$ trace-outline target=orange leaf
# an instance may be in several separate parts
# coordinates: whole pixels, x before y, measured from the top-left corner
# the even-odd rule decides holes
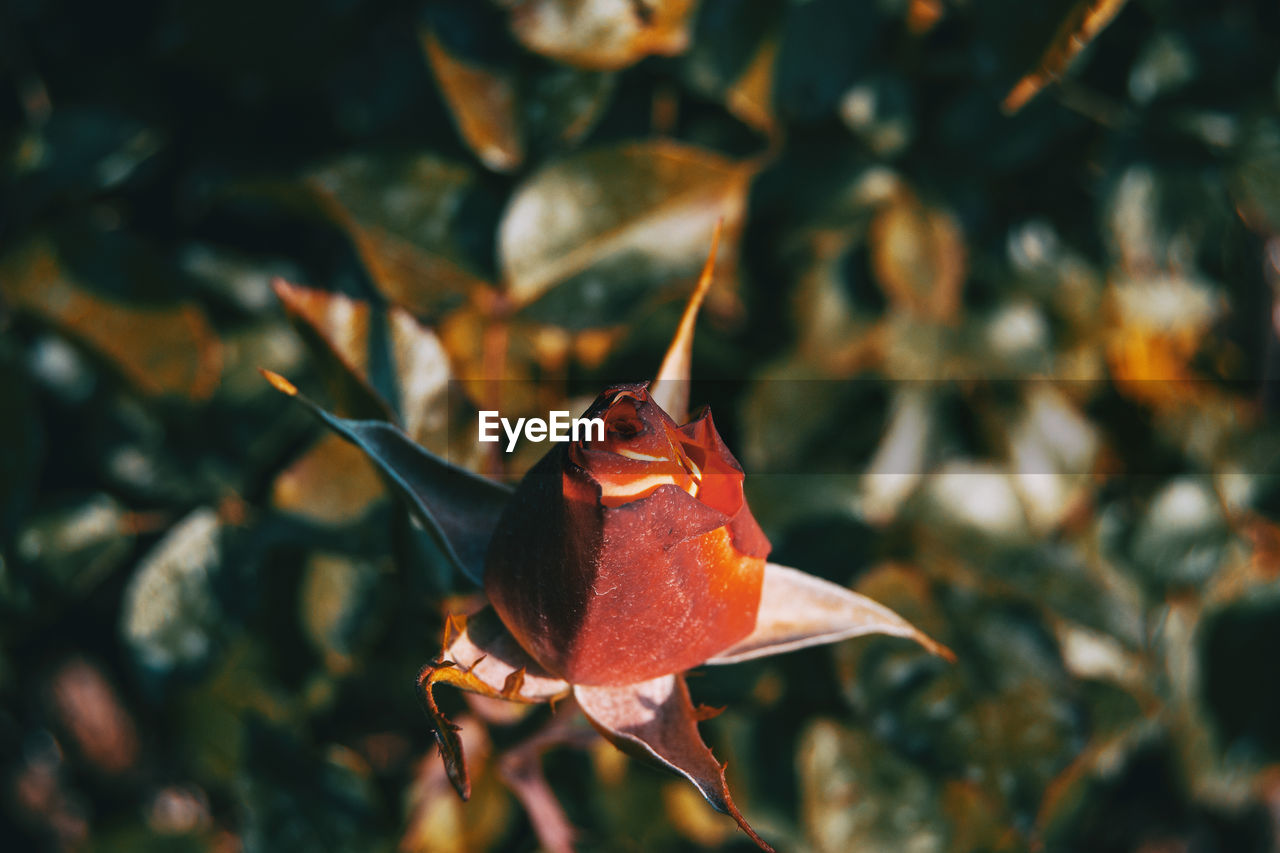
[[[519,107],[514,81],[509,74],[466,61],[452,54],[431,30],[421,36],[424,51],[464,141],[487,167],[495,171],[508,172],[518,168],[524,159],[522,133],[518,120]]]
[[[202,310],[192,303],[178,303],[160,307],[122,304],[108,301],[82,286],[61,267],[53,244],[37,237],[16,255],[7,258],[0,273],[0,292],[16,306],[55,325],[105,358],[133,385],[144,393],[158,396],[175,395],[201,402],[211,397],[220,383],[223,356],[221,343]]]
[[[1002,108],[1006,113],[1015,113],[1040,92],[1048,83],[1061,78],[1074,58],[1115,18],[1128,0],[1080,0],[1062,23],[1034,69],[1019,80],[1003,101]]]

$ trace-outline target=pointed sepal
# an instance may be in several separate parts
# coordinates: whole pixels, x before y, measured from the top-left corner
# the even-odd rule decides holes
[[[687,303],[679,324],[650,389],[651,397],[678,423],[684,423],[688,418],[693,339],[698,313],[713,280],[716,257],[723,224],[722,219],[715,224],[711,248],[694,290]]]
[[[771,563],[767,563],[755,630],[745,638],[709,660],[708,664],[728,664],[870,634],[885,634],[915,640],[930,652],[954,661],[954,654],[887,607],[844,587],[795,569]]]
[[[763,849],[772,853],[773,849],[750,826],[734,804],[728,789],[723,766],[718,763],[696,729],[700,713],[693,706],[684,678],[679,675],[667,675],[647,681],[618,687],[595,687],[575,685],[573,694],[587,717],[604,736],[624,752],[648,760],[688,778],[714,808],[731,816],[746,833]]]

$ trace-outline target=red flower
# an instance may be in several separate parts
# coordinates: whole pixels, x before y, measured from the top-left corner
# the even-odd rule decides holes
[[[326,424],[367,451],[462,570],[482,583],[492,605],[469,617],[449,617],[440,658],[423,669],[417,682],[451,780],[464,799],[470,790],[458,729],[437,708],[432,689],[440,681],[493,697],[533,704],[572,696],[595,727],[617,746],[686,776],[716,809],[729,814],[765,850],[771,849],[751,828],[732,802],[722,768],[702,741],[696,724],[707,715],[693,706],[682,672],[701,664],[726,664],[876,632],[909,638],[948,658],[952,654],[888,609],[839,585],[766,560],[770,546],[743,498],[743,471],[722,441],[708,412],[681,426],[667,412],[684,415],[693,320],[710,278],[710,259],[651,394],[648,383],[609,387],[585,413],[606,421],[604,439],[557,444],[527,475],[514,492],[435,458],[388,423],[339,419],[304,400],[286,379],[266,373],[276,388],[305,402]],[[567,849],[567,825],[542,835],[550,847]]]
[[[513,636],[547,671],[576,684],[602,686],[629,684],[694,667],[747,636],[755,626],[769,543],[745,504],[742,469],[722,443],[708,412],[681,428],[652,400],[645,384],[609,388],[585,413],[605,421],[604,441],[558,444],[525,477],[499,521],[488,551],[484,583],[488,598]]]

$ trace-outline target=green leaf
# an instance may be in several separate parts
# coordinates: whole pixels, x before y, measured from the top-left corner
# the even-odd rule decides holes
[[[348,420],[331,414],[298,393],[293,385],[279,375],[263,370],[263,374],[276,389],[300,402],[329,428],[364,451],[407,503],[414,515],[427,529],[456,567],[479,585],[482,581],[485,555],[492,532],[511,494],[511,489],[451,464],[416,444],[396,427],[386,422]]]

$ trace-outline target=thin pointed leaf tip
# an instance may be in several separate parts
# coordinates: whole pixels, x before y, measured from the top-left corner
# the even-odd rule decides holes
[[[452,464],[415,443],[397,427],[386,422],[351,420],[331,414],[300,393],[292,383],[278,374],[261,368],[261,373],[275,389],[299,402],[327,427],[363,451],[407,503],[412,513],[430,533],[455,567],[478,585],[482,582],[485,554],[497,520],[512,495],[510,489]]]

